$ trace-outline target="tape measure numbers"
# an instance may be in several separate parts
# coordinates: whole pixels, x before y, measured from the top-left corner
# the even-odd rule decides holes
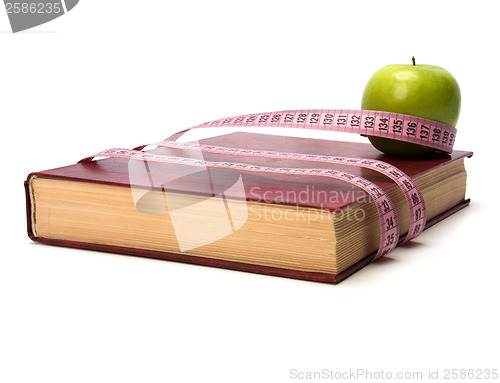
[[[315,110],[291,110],[243,115],[207,122],[182,131],[169,137],[164,141],[175,141],[183,134],[192,129],[214,127],[232,126],[257,127],[281,127],[353,133],[394,139],[430,147],[451,154],[456,136],[456,128],[452,126],[439,122],[403,114],[364,110],[333,110],[317,109]]]

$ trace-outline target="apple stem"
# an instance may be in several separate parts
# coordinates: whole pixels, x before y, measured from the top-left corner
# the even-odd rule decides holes
[[[415,56],[413,56],[412,59],[413,66],[417,65],[416,64],[415,60]]]

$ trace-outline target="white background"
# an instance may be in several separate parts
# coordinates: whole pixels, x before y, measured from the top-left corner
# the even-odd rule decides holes
[[[0,324],[0,382],[42,382],[283,382],[298,381],[290,370],[305,371],[367,369],[373,372],[420,371],[439,370],[441,379],[446,369],[500,369],[498,213],[498,192],[487,177],[496,175],[499,140],[498,14],[493,2],[387,1],[167,1],[83,0],[67,15],[26,32],[11,34],[6,14],[0,13],[0,120],[2,135],[1,187]],[[423,233],[412,245],[396,249],[385,261],[372,264],[336,286],[182,264],[36,244],[26,236],[23,182],[29,172],[66,165],[109,147],[132,147],[162,139],[175,132],[211,119],[241,114],[295,108],[359,108],[364,85],[375,69],[390,63],[409,63],[415,54],[417,62],[443,66],[455,76],[462,89],[462,109],[455,148],[475,152],[467,161],[470,207]]]

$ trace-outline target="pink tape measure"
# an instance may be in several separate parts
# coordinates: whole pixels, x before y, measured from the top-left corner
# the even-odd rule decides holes
[[[341,180],[364,190],[373,200],[377,208],[380,225],[380,241],[379,248],[373,259],[377,259],[394,249],[399,242],[400,232],[396,211],[392,202],[382,189],[367,179],[342,171],[320,168],[307,169],[303,168],[283,168],[253,165],[235,161],[227,162],[215,162],[149,153],[141,150],[150,145],[188,149],[194,149],[204,152],[227,154],[237,157],[258,157],[287,159],[362,167],[376,171],[388,177],[395,182],[404,194],[410,211],[410,223],[409,230],[403,242],[409,241],[419,235],[425,227],[426,217],[425,203],[421,193],[411,178],[403,172],[392,165],[382,161],[368,159],[244,149],[175,142],[178,138],[191,129],[215,127],[283,127],[354,133],[388,138],[427,146],[448,153],[452,152],[456,131],[454,127],[435,121],[407,115],[386,112],[362,110],[289,110],[274,112],[243,115],[207,122],[179,132],[161,142],[141,146],[134,149],[109,149],[79,161],[88,162],[98,157],[119,158],[217,168],[227,168],[250,172],[317,176]]]
[[[165,141],[173,141],[189,130],[198,128],[232,126],[257,127],[282,127],[343,132],[382,137],[418,144],[446,152],[451,154],[456,134],[456,128],[446,124],[430,120],[403,114],[364,110],[293,110],[253,114],[231,117],[207,122],[179,132],[169,137]]]

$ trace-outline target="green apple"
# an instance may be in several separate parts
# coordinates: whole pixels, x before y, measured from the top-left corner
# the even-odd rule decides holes
[[[367,110],[377,110],[411,115],[441,122],[449,125],[456,126],[459,117],[461,104],[461,94],[459,86],[455,78],[447,71],[439,66],[416,64],[413,57],[413,64],[400,64],[388,65],[375,72],[369,80],[363,92],[361,108]],[[381,137],[369,136],[370,142],[379,150],[387,154],[403,156],[413,156],[424,155],[436,150],[425,146]]]

